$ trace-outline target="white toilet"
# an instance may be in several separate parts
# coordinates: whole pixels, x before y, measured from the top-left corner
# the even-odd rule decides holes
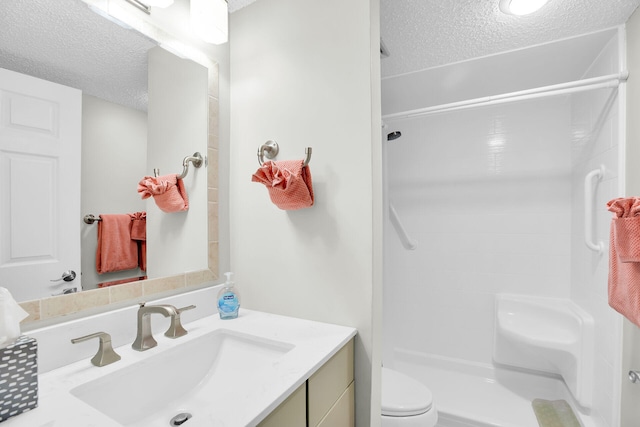
[[[382,409],[382,427],[435,427],[438,418],[431,391],[421,383],[402,373],[383,367],[381,379],[382,389],[381,403]]]

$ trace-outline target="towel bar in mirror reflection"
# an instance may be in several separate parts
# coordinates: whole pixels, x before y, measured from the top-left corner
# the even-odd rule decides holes
[[[203,166],[203,165],[207,166],[207,158],[205,155],[204,159],[199,152],[195,152],[192,156],[186,156],[183,160],[183,170],[181,174],[177,175],[177,179],[184,179],[188,175],[189,167],[189,163],[192,163],[195,168],[199,168]],[[154,168],[153,170],[155,178],[161,174],[159,168]]]
[[[90,225],[96,223],[94,222],[102,221],[101,218],[94,216],[96,215],[90,214],[88,214],[83,217],[84,224],[85,223]]]

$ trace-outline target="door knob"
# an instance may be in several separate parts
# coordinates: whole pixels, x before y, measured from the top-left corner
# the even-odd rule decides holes
[[[630,370],[628,374],[629,378],[630,381],[634,383],[640,381],[640,371]]]
[[[76,273],[72,270],[68,270],[62,273],[62,277],[55,279],[49,280],[53,282],[62,281],[69,282],[73,281],[76,277]]]

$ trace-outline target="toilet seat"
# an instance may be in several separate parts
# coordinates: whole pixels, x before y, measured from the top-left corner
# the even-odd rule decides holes
[[[433,396],[430,390],[421,383],[405,374],[383,367],[381,379],[382,385],[382,394],[381,398],[382,414],[384,416],[402,417],[419,415],[431,410],[433,403]]]

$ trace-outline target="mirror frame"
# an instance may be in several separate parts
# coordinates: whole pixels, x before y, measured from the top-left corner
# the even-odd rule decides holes
[[[20,306],[28,312],[29,316],[21,322],[23,329],[28,330],[44,325],[58,322],[62,317],[73,318],[127,306],[145,299],[156,299],[211,285],[219,276],[219,217],[218,213],[219,189],[218,167],[219,151],[219,73],[218,64],[209,56],[183,43],[177,38],[149,22],[150,18],[143,19],[132,12],[128,14],[111,14],[109,4],[102,6],[96,4],[95,0],[82,0],[107,19],[121,21],[135,30],[149,37],[162,47],[179,55],[193,60],[208,69],[208,110],[207,155],[205,163],[207,170],[207,189],[208,269],[186,272],[176,275],[144,280],[113,286],[35,300],[20,302]]]

